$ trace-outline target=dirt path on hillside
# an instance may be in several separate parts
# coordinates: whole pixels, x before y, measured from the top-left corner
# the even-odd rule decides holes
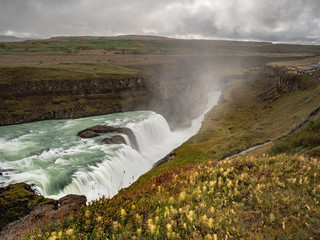
[[[311,121],[311,119],[317,115],[320,111],[320,107],[318,107],[318,108],[311,112],[306,119],[295,128],[293,129],[287,134],[283,136],[282,136],[275,140],[276,141],[277,141],[286,137],[287,137],[295,132],[304,126]],[[267,145],[274,142],[274,141],[266,141],[266,142],[255,145],[229,156],[221,158],[220,161],[226,160],[242,155],[252,151],[259,147]]]

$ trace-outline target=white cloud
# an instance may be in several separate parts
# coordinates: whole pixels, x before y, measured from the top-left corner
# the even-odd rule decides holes
[[[8,1],[2,0],[0,4],[0,34],[12,33],[17,36],[25,36],[48,37],[60,35],[115,35],[119,33],[130,34],[154,34],[171,37],[176,36],[187,38],[204,38],[249,39],[267,41],[298,42],[312,43],[319,42],[318,38],[320,34],[320,1],[316,0],[228,0],[165,0],[161,1],[147,0],[70,0],[66,1],[60,0],[12,0]]]

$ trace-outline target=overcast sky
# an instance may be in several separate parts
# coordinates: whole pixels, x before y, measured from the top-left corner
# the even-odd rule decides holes
[[[27,37],[46,38],[54,36],[78,36],[82,35],[105,36],[128,34],[143,34],[182,38],[230,39],[301,43],[320,44],[320,0],[0,0],[0,35],[14,35],[20,37]]]

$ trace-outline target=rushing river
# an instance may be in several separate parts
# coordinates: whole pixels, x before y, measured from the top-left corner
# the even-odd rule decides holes
[[[82,194],[87,196],[88,201],[104,196],[111,197],[117,193],[120,189],[128,186],[144,173],[150,170],[153,164],[198,132],[205,114],[192,121],[192,127],[171,131],[166,121],[162,116],[151,111],[136,111],[68,120],[51,120],[0,127],[0,169],[2,173],[0,177],[0,186],[5,186],[13,183],[24,182],[31,184],[43,195],[57,199],[67,194]],[[126,127],[131,129],[136,137],[139,151],[132,148],[129,138],[124,135],[127,144],[105,144],[100,141],[104,138],[115,134],[109,134],[89,139],[82,139],[77,136],[77,132],[96,125],[107,125],[117,127]],[[216,104],[220,96],[220,92],[209,93],[207,111]]]

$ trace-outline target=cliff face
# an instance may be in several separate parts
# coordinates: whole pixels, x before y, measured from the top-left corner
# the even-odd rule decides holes
[[[31,82],[20,80],[15,80],[10,83],[0,85],[0,90],[1,94],[0,99],[0,125],[4,125],[48,119],[59,119],[83,117],[102,114],[106,114],[124,111],[135,110],[143,107],[151,97],[151,91],[146,87],[144,79],[136,77],[119,79],[108,78],[80,80],[63,81],[57,80],[37,81]]]
[[[204,81],[199,77],[200,73],[193,68],[187,67],[182,64],[168,65],[155,65],[143,70],[143,75],[137,76],[121,76],[111,75],[98,78],[90,78],[66,80],[54,79],[47,80],[39,79],[31,81],[25,80],[22,73],[16,72],[9,81],[0,84],[0,125],[4,125],[51,119],[62,119],[75,118],[137,110],[153,110],[163,115],[168,121],[172,128],[189,125],[190,120],[200,115],[203,111],[205,107],[208,88],[204,87]]]
[[[306,76],[301,74],[287,73],[280,76],[278,87],[279,92],[289,92],[300,89],[301,90],[302,90],[306,89],[315,85],[315,83],[314,79],[312,79]]]
[[[278,79],[276,89],[278,93],[286,93],[297,90],[304,90],[308,88],[314,87],[316,84],[315,79],[314,79],[307,74],[302,72],[303,71],[289,71],[289,69],[284,67],[279,67],[265,66],[264,69],[263,74],[273,78],[277,78]],[[294,69],[297,70],[297,68]]]
[[[97,94],[102,94],[113,93],[122,91],[127,90],[135,90],[143,87],[142,79],[137,77],[121,79],[108,79],[104,78],[81,80],[74,80],[70,81],[64,80],[45,80],[33,81],[13,80],[11,84],[4,84],[0,85],[0,89],[2,92],[2,97],[17,97],[49,95],[74,95]]]

